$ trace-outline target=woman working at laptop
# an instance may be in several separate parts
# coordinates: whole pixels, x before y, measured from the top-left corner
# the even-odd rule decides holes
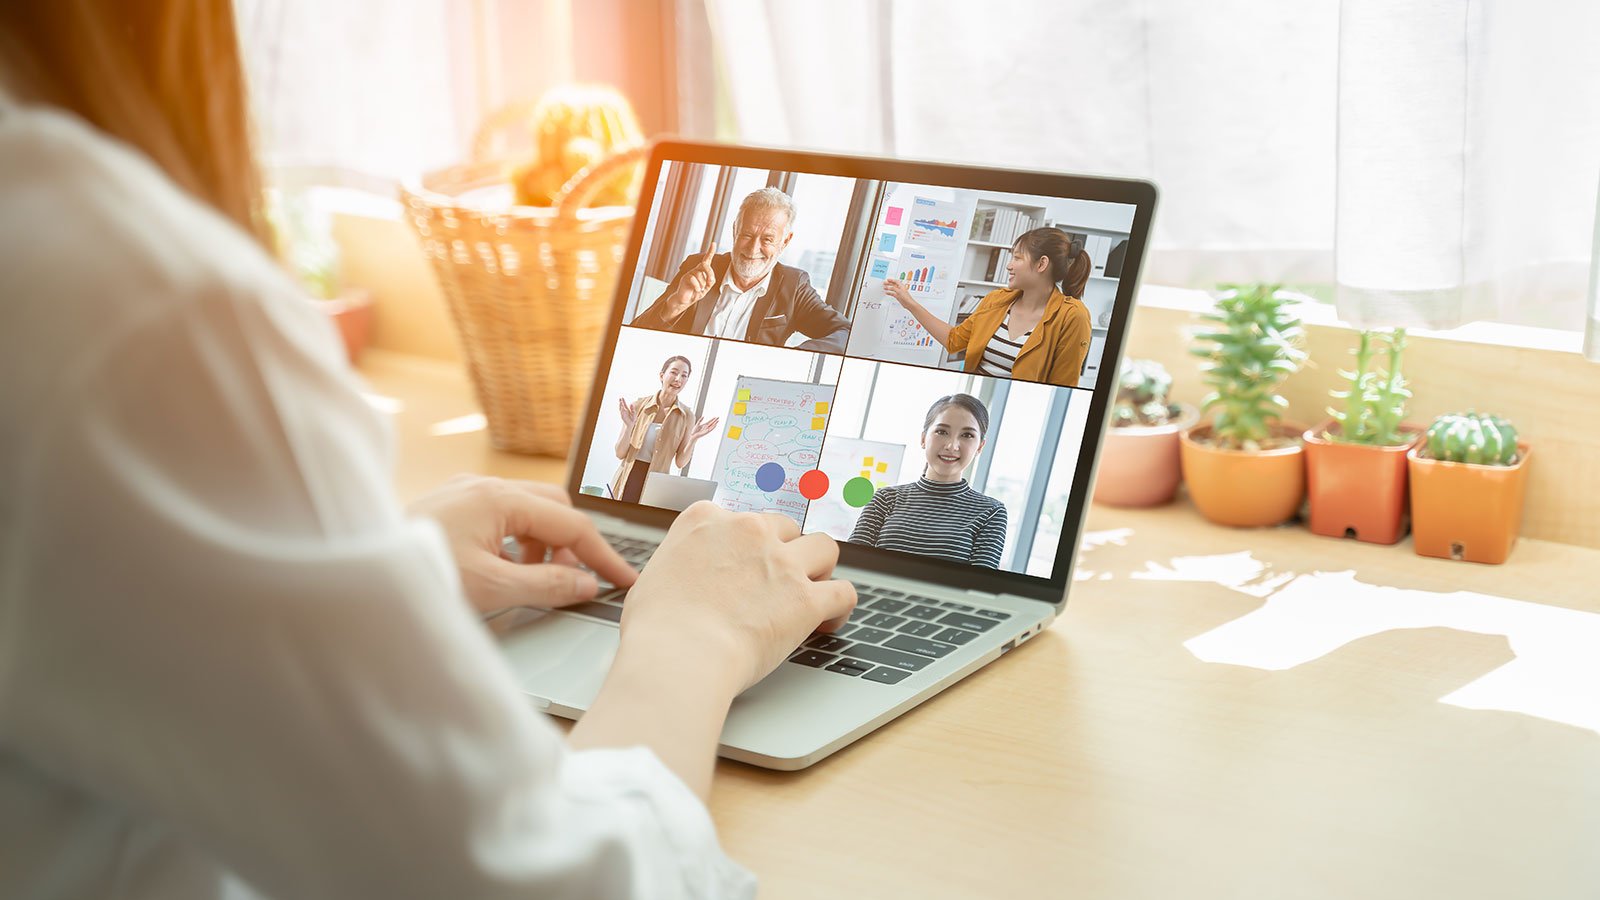
[[[1007,265],[1008,285],[985,295],[974,312],[958,326],[949,324],[917,301],[903,282],[891,278],[884,283],[885,293],[903,306],[948,352],[965,352],[964,370],[969,373],[1034,381],[1069,387],[1078,384],[1092,335],[1089,313],[1081,298],[1093,266],[1087,252],[1058,228],[1044,227],[1027,231],[1014,242]]]
[[[723,855],[704,805],[720,731],[734,696],[781,663],[817,625],[849,613],[854,588],[829,578],[838,549],[824,534],[801,535],[788,517],[735,514],[701,503],[683,512],[642,575],[635,575],[558,489],[492,478],[459,478],[404,509],[394,494],[389,421],[365,401],[328,321],[269,256],[230,0],[14,0],[0,5],[0,349],[8,385],[0,401],[0,783],[0,897],[248,898],[751,896],[753,878]],[[562,606],[594,596],[597,583],[577,562],[631,589],[613,666],[587,713],[565,738],[530,704],[478,618],[489,609]],[[509,535],[539,564],[515,565],[497,552]]]
[[[920,440],[926,462],[923,474],[916,482],[878,489],[856,522],[849,542],[873,547],[929,555],[990,568],[1000,567],[1006,537],[1007,511],[1001,502],[972,489],[962,475],[984,446],[989,420],[988,410],[980,400],[965,393],[940,397],[928,410]]]
[[[618,408],[624,428],[615,446],[615,452],[621,463],[610,484],[611,497],[627,502],[638,503],[646,480],[651,472],[666,472],[674,464],[681,469],[689,465],[696,443],[716,429],[719,419],[715,417],[697,420],[693,411],[678,398],[693,371],[689,359],[674,355],[665,361],[659,373],[660,390],[630,403],[619,397]]]

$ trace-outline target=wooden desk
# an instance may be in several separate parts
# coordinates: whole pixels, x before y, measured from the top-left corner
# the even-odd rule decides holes
[[[1521,713],[1467,709],[1440,700],[1515,659],[1506,637],[1442,627],[1385,631],[1281,671],[1201,661],[1184,643],[1283,598],[1284,576],[1354,570],[1356,581],[1428,592],[1468,591],[1582,611],[1549,625],[1575,634],[1600,618],[1600,552],[1525,539],[1503,567],[1416,558],[1406,544],[1386,548],[1313,537],[1297,527],[1244,531],[1210,527],[1183,502],[1158,511],[1092,510],[1088,529],[1105,543],[1086,553],[1066,612],[1053,628],[987,669],[808,771],[781,773],[721,762],[711,806],[728,852],[759,874],[766,898],[1171,897],[1349,898],[1596,897],[1600,891],[1600,733]],[[409,498],[458,470],[559,481],[565,464],[494,453],[481,431],[433,437],[431,426],[475,411],[463,376],[448,366],[375,353],[364,367],[376,393],[398,399],[399,490]],[[1574,705],[1600,717],[1600,682],[1579,666],[1568,683]],[[1183,583],[1135,576],[1187,567],[1176,556],[1226,570]],[[1437,606],[1542,610],[1507,601],[1435,597]],[[1249,574],[1253,560],[1265,569],[1247,584],[1226,587],[1233,569]]]

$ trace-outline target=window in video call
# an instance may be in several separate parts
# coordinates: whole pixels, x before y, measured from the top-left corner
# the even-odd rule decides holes
[[[732,510],[773,511],[792,517],[805,532],[822,531],[849,543],[1048,578],[1052,571],[1094,389],[1116,379],[1099,366],[1135,210],[1134,205],[674,161],[662,165],[581,479],[584,494],[678,511],[703,499]]]

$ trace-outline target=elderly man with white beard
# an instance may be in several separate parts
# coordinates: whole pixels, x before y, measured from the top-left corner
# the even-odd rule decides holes
[[[634,326],[783,346],[796,331],[810,338],[797,349],[840,353],[845,350],[849,321],[824,302],[804,271],[776,262],[792,238],[796,210],[792,199],[776,187],[767,187],[745,196],[733,221],[733,252],[718,255],[714,250],[685,259],[676,276],[654,303],[635,317]]]

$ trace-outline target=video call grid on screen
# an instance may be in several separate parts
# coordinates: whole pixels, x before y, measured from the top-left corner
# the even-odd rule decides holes
[[[1047,579],[1053,575],[1133,223],[1135,204],[873,180],[795,171],[665,160],[660,168],[624,299],[620,326],[579,480],[582,493],[675,511],[704,498],[730,509],[772,511],[793,517],[804,532],[825,531],[841,541]],[[1035,228],[1056,228],[1089,263],[1073,312],[1090,336],[1073,378],[995,377],[970,371],[962,347],[947,347],[884,287],[893,278],[930,314],[953,328],[1014,287],[1005,266],[1017,238]],[[988,419],[980,451],[951,431],[972,430],[980,415]],[[934,400],[958,394],[973,398],[937,411],[924,431]],[[675,388],[674,409],[652,410],[650,401]],[[639,423],[640,404],[657,416],[655,427]],[[665,302],[673,294],[691,301],[680,311]]]

